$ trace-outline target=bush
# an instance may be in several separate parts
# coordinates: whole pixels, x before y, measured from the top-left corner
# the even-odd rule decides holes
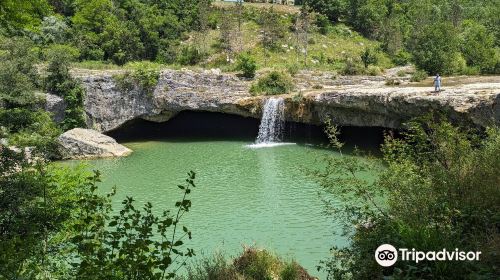
[[[179,64],[184,65],[194,65],[198,64],[202,60],[204,56],[200,51],[199,49],[194,46],[186,46],[181,49],[181,50],[180,54],[179,54],[177,59]]]
[[[353,58],[347,57],[344,61],[344,66],[341,70],[341,73],[345,75],[359,75],[364,73],[364,71],[363,67],[359,61]]]
[[[28,107],[33,106],[36,100],[32,90],[38,87],[40,78],[36,67],[37,57],[33,50],[34,46],[32,42],[23,38],[0,38],[0,103],[4,103],[8,108],[17,107]]]
[[[451,23],[435,23],[424,27],[420,32],[416,32],[413,39],[413,46],[412,53],[417,67],[424,70],[428,73],[433,75],[437,73],[444,74],[451,74],[460,72],[463,68],[461,64],[454,63],[460,55],[458,45],[459,45],[458,36],[455,29]],[[446,33],[442,31],[446,29]]]
[[[238,58],[236,69],[242,71],[242,76],[248,78],[254,78],[257,69],[257,65],[255,59],[249,54],[241,54]]]
[[[371,76],[377,76],[382,74],[382,69],[381,71],[380,67],[371,65],[366,69],[366,73]]]
[[[294,88],[293,83],[291,77],[284,73],[276,71],[272,71],[272,72],[259,79],[257,83],[254,83],[251,87],[250,92],[253,94],[278,95],[281,94],[287,94],[291,92]]]
[[[372,64],[376,64],[378,61],[377,53],[373,50],[370,48],[366,48],[364,52],[361,55],[361,61],[362,61],[365,68],[369,68],[367,67]]]
[[[408,65],[411,61],[412,57],[411,54],[404,50],[399,50],[393,58],[394,59],[392,59],[395,64],[399,66],[404,66]]]
[[[428,74],[424,71],[420,70],[416,70],[412,75],[410,79],[411,82],[419,82],[425,80],[428,76]]]
[[[494,36],[488,32],[485,26],[469,20],[463,23],[464,29],[461,35],[462,40],[461,45],[461,49],[467,64],[472,67],[478,67],[482,73],[493,73],[496,63],[495,58]]]
[[[15,108],[17,109],[0,109],[0,125],[3,129],[3,137],[7,137],[10,145],[21,147],[35,147],[36,150],[44,154],[48,157],[55,157],[56,155],[55,138],[60,135],[60,130],[52,120],[50,114],[42,110],[34,111],[27,109]]]
[[[267,280],[275,279],[286,280],[312,280],[317,279],[310,276],[304,268],[294,261],[289,262],[285,261],[266,250],[261,250],[254,248],[246,248],[241,255],[233,260],[232,263],[227,261],[220,253],[216,254],[209,258],[205,258],[199,261],[187,268],[188,274],[184,277],[179,277],[178,280],[182,279],[191,280]]]
[[[205,280],[209,279],[220,280],[235,280],[243,278],[230,263],[226,260],[222,254],[218,253],[219,254],[215,254],[211,257],[204,258],[192,265],[187,268],[187,279],[192,280]]]
[[[85,92],[79,81],[73,78],[69,72],[70,64],[73,61],[79,56],[78,50],[66,45],[53,45],[47,50],[45,55],[49,62],[48,68],[47,70],[48,74],[45,80],[45,87],[48,92],[63,97],[67,106],[65,112],[65,116],[61,126],[64,130],[69,130],[73,128],[86,126],[84,115],[83,105]]]
[[[498,278],[498,245],[500,217],[500,190],[498,186],[500,163],[498,156],[500,152],[500,128],[491,128],[480,134],[466,127],[456,127],[436,116],[427,116],[407,125],[401,138],[387,137],[382,149],[384,158],[380,161],[375,159],[361,161],[353,157],[329,158],[325,168],[313,173],[318,182],[342,201],[349,201],[348,205],[337,202],[332,207],[334,217],[342,220],[347,229],[353,230],[352,224],[357,225],[355,232],[350,231],[350,247],[334,250],[334,257],[327,265],[330,279],[342,279],[349,274],[352,279],[379,279],[383,278],[406,279],[487,279]],[[389,270],[378,265],[373,257],[374,249],[385,242],[399,248],[414,248],[420,251],[438,251],[445,248],[451,251],[457,248],[464,251],[484,251],[480,262],[398,262]],[[341,150],[342,144],[337,141],[338,129],[329,125],[327,130],[333,145]],[[375,179],[365,180],[366,171],[377,175]],[[487,250],[493,246],[497,248]]]
[[[151,97],[153,94],[159,79],[160,73],[158,70],[152,69],[144,69],[140,68],[133,71],[128,71],[123,74],[114,75],[113,78],[117,86],[121,91],[128,92],[132,91],[137,86],[138,90],[146,94]]]

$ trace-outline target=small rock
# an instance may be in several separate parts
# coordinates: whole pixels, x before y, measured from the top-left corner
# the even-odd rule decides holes
[[[59,146],[58,149],[63,159],[91,159],[95,158],[118,157],[126,156],[132,153],[132,151],[124,146],[119,144],[112,138],[90,129],[75,128],[64,133],[58,137],[58,142]]]

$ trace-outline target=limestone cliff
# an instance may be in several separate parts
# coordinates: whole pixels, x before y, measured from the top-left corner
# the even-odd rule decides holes
[[[453,80],[455,84],[447,86],[444,79],[445,91],[438,94],[432,92],[432,87],[415,86],[407,83],[399,86],[385,86],[385,77],[356,76],[352,77],[337,77],[332,73],[318,73],[302,72],[294,78],[299,94],[285,95],[287,120],[306,123],[320,124],[328,117],[339,125],[356,126],[377,126],[391,128],[399,128],[403,122],[434,110],[444,113],[453,119],[464,120],[480,126],[495,124],[500,125],[500,79],[492,77],[459,83],[460,77]],[[166,121],[183,110],[219,112],[257,118],[261,116],[261,106],[265,97],[253,97],[248,92],[251,83],[231,74],[222,74],[218,71],[162,70],[158,83],[152,95],[141,92],[137,87],[128,91],[120,90],[112,76],[120,72],[110,71],[76,71],[74,75],[81,79],[86,90],[85,109],[88,127],[103,132],[116,129],[128,121],[139,118],[155,121]]]

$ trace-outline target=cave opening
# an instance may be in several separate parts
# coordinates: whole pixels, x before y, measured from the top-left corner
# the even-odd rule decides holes
[[[189,111],[183,111],[168,121],[160,123],[139,119],[130,121],[119,128],[106,133],[120,142],[131,142],[155,140],[182,141],[230,140],[238,140],[251,142],[255,141],[259,130],[260,120],[258,119],[229,114],[209,112]],[[362,148],[378,148],[383,143],[385,128],[377,127],[359,127],[345,126],[340,128],[341,132],[340,140],[350,146],[356,146]],[[327,145],[328,140],[321,126],[286,121],[283,138],[283,142],[291,142],[299,144]]]

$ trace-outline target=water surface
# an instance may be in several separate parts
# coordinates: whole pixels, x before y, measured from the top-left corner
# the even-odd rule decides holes
[[[103,174],[102,191],[109,191],[113,185],[118,187],[118,193],[114,199],[115,207],[119,206],[120,201],[127,195],[133,196],[140,204],[149,201],[158,209],[171,209],[181,194],[176,185],[183,182],[187,171],[192,170],[197,173],[197,187],[192,194],[193,207],[185,220],[193,232],[193,239],[189,242],[189,246],[206,255],[218,250],[232,256],[237,255],[242,249],[242,245],[254,245],[269,249],[289,259],[295,259],[304,266],[314,275],[321,275],[314,270],[320,261],[328,257],[331,245],[345,245],[345,238],[334,236],[335,222],[323,213],[324,207],[318,195],[320,188],[304,174],[303,168],[312,168],[318,164],[317,160],[332,152],[327,150],[296,144],[262,148],[248,147],[253,142],[243,141],[163,141],[132,142],[124,144],[135,152],[127,158],[98,160],[88,162],[92,167],[100,170]]]

